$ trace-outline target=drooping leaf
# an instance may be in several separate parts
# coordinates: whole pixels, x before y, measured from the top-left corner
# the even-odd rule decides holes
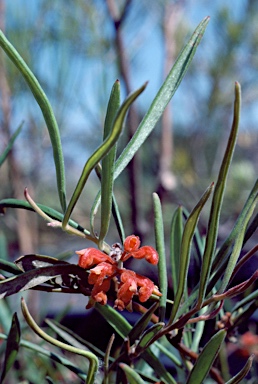
[[[203,383],[203,382],[207,376],[214,361],[225,338],[226,334],[226,330],[220,330],[213,336],[205,346],[199,356],[193,368],[188,377],[186,384],[192,384]]]
[[[3,383],[7,373],[13,365],[16,359],[17,354],[18,354],[20,343],[20,337],[21,335],[19,321],[17,315],[17,313],[14,313],[10,330],[7,338],[7,342],[4,361],[1,374],[0,383]]]
[[[52,145],[55,164],[58,192],[61,206],[64,212],[66,208],[66,198],[65,175],[64,164],[61,141],[60,137],[59,130],[51,105],[47,97],[35,76],[29,68],[18,52],[8,40],[1,30],[0,32],[0,45],[5,52],[20,72],[24,79],[27,83],[31,90],[41,110],[45,120],[49,133]]]

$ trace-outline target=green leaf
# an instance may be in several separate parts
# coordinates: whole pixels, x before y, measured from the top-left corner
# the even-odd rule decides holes
[[[251,369],[253,360],[255,356],[253,353],[248,359],[244,367],[238,373],[238,374],[233,377],[224,384],[236,384],[241,383],[244,378],[248,373],[250,370]]]
[[[127,112],[130,106],[133,102],[145,89],[147,84],[145,84],[134,92],[128,96],[119,109],[119,110],[113,123],[112,130],[109,135],[99,147],[95,151],[90,157],[87,161],[85,165],[79,180],[75,189],[64,216],[63,223],[64,230],[69,220],[71,214],[82,192],[86,182],[91,172],[102,158],[107,154],[116,143],[122,131],[124,121]]]
[[[95,303],[95,308],[103,317],[123,339],[127,337],[132,328],[132,327],[126,319],[119,313],[114,309],[108,305],[101,305],[97,303]]]
[[[172,310],[168,324],[171,325],[176,316],[179,306],[184,293],[187,281],[187,277],[190,259],[190,254],[191,250],[192,240],[197,224],[200,214],[204,206],[212,192],[213,188],[213,182],[207,189],[199,201],[190,214],[185,224],[182,238],[180,255],[179,274],[179,279],[178,286]]]
[[[192,36],[182,51],[168,75],[166,79],[152,103],[150,107],[132,138],[116,162],[114,177],[116,179],[121,173],[130,161],[154,128],[162,115],[167,105],[176,91],[182,80],[192,60],[209,21],[209,17],[206,17],[197,27]]]
[[[1,377],[0,379],[0,383],[3,383],[4,379],[5,378],[7,373],[12,366],[15,361],[16,357],[17,356],[20,344],[20,327],[17,315],[17,313],[14,313],[10,330],[8,335],[6,349],[4,362]]]
[[[37,324],[31,315],[25,302],[22,297],[21,303],[21,307],[23,315],[27,323],[34,332],[40,337],[44,340],[53,345],[57,347],[84,357],[88,360],[89,364],[87,376],[85,384],[94,384],[95,377],[98,369],[98,359],[96,355],[89,351],[71,346],[53,338],[43,331]]]
[[[66,199],[65,176],[64,164],[61,141],[58,126],[50,103],[46,95],[42,89],[38,81],[35,76],[17,51],[4,35],[2,31],[0,31],[0,45],[5,52],[20,72],[24,78],[31,90],[41,110],[45,120],[49,133],[52,145],[56,171],[57,184],[60,202],[63,212],[66,208]]]
[[[125,373],[129,383],[132,384],[144,384],[145,382],[141,377],[135,370],[136,369],[131,368],[131,367],[124,363],[120,363],[119,365],[120,367]]]
[[[0,201],[0,213],[5,213],[5,209],[8,208],[13,208],[24,209],[29,210],[34,212],[34,210],[28,202],[23,200],[8,198],[10,199],[4,199]],[[49,216],[53,218],[53,220],[56,220],[62,222],[64,215],[61,213],[47,206],[41,204],[37,204],[40,209]],[[85,229],[80,225],[74,221],[70,219],[68,223],[70,226],[78,230],[84,234],[85,236],[89,236],[90,232]]]
[[[0,259],[0,268],[1,270],[9,272],[15,275],[17,275],[21,274],[21,272],[17,266],[13,263],[5,260],[4,259]]]
[[[147,327],[149,323],[151,320],[151,318],[156,309],[158,308],[159,304],[157,301],[156,303],[151,306],[139,319],[135,324],[128,334],[128,338],[130,341],[130,343],[131,345],[135,343],[135,341],[139,338],[142,333]]]
[[[234,114],[231,130],[227,146],[220,169],[217,182],[215,186],[208,226],[207,235],[200,277],[200,284],[198,301],[198,305],[200,308],[205,297],[205,296],[210,274],[216,246],[220,215],[229,169],[232,159],[236,143],[240,117],[241,93],[241,88],[239,83],[235,83],[235,91]]]
[[[255,203],[256,198],[257,200],[258,188],[258,180],[257,180],[249,195],[247,200],[241,212],[238,217],[236,222],[230,234],[222,245],[217,254],[214,260],[212,267],[212,272],[214,272],[213,276],[208,285],[207,290],[209,293],[220,277],[221,277],[225,270],[228,260],[227,256],[231,250],[232,246],[239,236],[244,230],[246,218]],[[257,227],[257,223],[254,218],[248,229],[244,235],[243,244],[244,245],[246,239],[246,235],[250,228],[252,233]]]
[[[103,317],[123,339],[129,336],[132,327],[123,316],[111,307],[107,305],[104,306],[97,303],[95,303],[95,308]],[[143,352],[142,356],[146,361],[156,372],[164,381],[166,384],[177,383],[173,379],[171,375],[167,372],[165,368],[159,360],[151,351],[151,346],[148,350]]]
[[[225,338],[226,334],[226,330],[220,330],[213,336],[205,346],[199,356],[187,380],[186,384],[201,384],[204,380],[208,374],[223,342]]]
[[[163,327],[164,327],[165,323],[161,322],[155,324],[145,331],[141,336],[136,348],[138,352],[138,349],[145,349],[148,344],[149,346],[152,340]]]
[[[166,260],[165,245],[164,232],[164,228],[162,210],[161,203],[159,197],[156,193],[153,193],[154,212],[155,222],[155,231],[156,249],[159,255],[158,270],[158,274],[159,288],[162,296],[159,300],[160,305],[159,312],[159,319],[161,322],[165,320],[168,284]]]
[[[23,122],[22,122],[11,137],[8,144],[6,148],[0,157],[0,167],[6,159],[13,146],[16,139],[20,133],[23,125]]]
[[[114,165],[116,154],[116,149],[117,145],[115,144],[106,156],[103,158],[102,163],[101,188],[101,225],[99,239],[99,248],[103,250],[103,241],[108,231],[111,215],[112,204],[113,186]],[[113,123],[120,106],[120,84],[117,79],[112,89],[108,105],[106,117],[104,126],[104,130],[103,141],[107,139],[110,134],[112,133]]]
[[[29,341],[21,339],[20,342],[20,347],[23,347],[31,350],[38,354],[40,354],[47,357],[47,358],[51,359],[55,362],[61,364],[72,372],[73,372],[84,381],[86,379],[86,375],[79,367],[75,365],[69,360],[60,355],[57,354],[53,351],[51,351]],[[1,333],[0,334],[0,339],[7,339],[7,336]]]
[[[114,194],[113,193],[112,200],[112,213],[116,227],[117,227],[118,234],[120,238],[121,243],[123,243],[125,238],[124,228],[118,205]],[[99,191],[92,205],[90,216],[90,223],[91,233],[96,233],[95,229],[94,222],[101,200],[101,191]],[[96,173],[100,180],[101,180],[101,175],[102,171],[100,165],[97,165],[95,168]]]
[[[170,261],[172,273],[172,282],[174,294],[175,295],[178,286],[179,274],[180,252],[182,238],[183,230],[183,221],[182,208],[183,207],[179,206],[172,217],[170,235]]]
[[[142,354],[143,359],[151,366],[155,373],[155,374],[159,376],[162,381],[166,384],[177,384],[176,381],[167,370],[161,362],[158,356],[157,357],[157,352],[156,350],[154,354],[154,350],[155,344],[151,346],[145,351]]]
[[[243,242],[247,226],[250,219],[252,215],[258,201],[258,196],[257,194],[256,198],[253,203],[246,215],[243,221],[242,226],[236,238],[235,243],[233,247],[232,252],[228,261],[228,262],[221,284],[217,293],[223,293],[224,291],[227,287],[230,280],[238,259],[242,250]]]

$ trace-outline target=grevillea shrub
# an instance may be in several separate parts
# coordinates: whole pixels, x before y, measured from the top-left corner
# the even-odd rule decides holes
[[[258,182],[256,181],[228,237],[218,244],[218,233],[224,192],[238,132],[241,96],[240,85],[236,82],[232,127],[216,181],[210,184],[190,213],[181,206],[171,215],[169,238],[165,238],[161,202],[157,193],[153,194],[154,219],[153,230],[155,237],[152,244],[142,244],[137,234],[125,234],[113,187],[114,183],[154,128],[181,81],[193,57],[210,18],[205,18],[198,26],[179,56],[132,138],[126,145],[120,156],[116,159],[116,145],[122,131],[127,111],[136,98],[144,91],[146,84],[128,96],[120,106],[120,81],[114,83],[108,103],[102,143],[88,159],[68,204],[66,196],[65,172],[62,149],[57,123],[51,106],[38,81],[10,42],[0,32],[0,44],[26,81],[42,111],[52,143],[61,212],[36,202],[25,188],[25,200],[7,198],[1,201],[0,206],[3,213],[8,209],[26,209],[35,212],[53,228],[58,227],[85,240],[85,248],[77,251],[78,263],[74,264],[57,258],[35,254],[22,256],[13,263],[0,259],[1,276],[0,293],[2,299],[29,289],[66,294],[78,293],[89,298],[87,308],[94,307],[112,327],[114,333],[103,350],[76,335],[55,321],[46,319],[48,330],[43,330],[34,319],[25,300],[21,300],[22,315],[10,314],[7,309],[0,317],[4,330],[7,322],[11,330],[0,333],[1,339],[6,340],[1,349],[3,358],[1,382],[12,373],[19,383],[36,370],[39,382],[61,382],[112,383],[234,383],[244,382],[246,375],[252,376],[252,361],[257,353],[257,337],[250,332],[238,337],[238,327],[247,321],[258,307],[258,291],[254,287],[258,271],[237,285],[233,283],[233,277],[257,251],[257,244],[246,253],[242,252],[243,247],[253,235],[257,227],[257,218],[254,214],[257,198]],[[77,223],[71,216],[90,174],[96,169],[101,183],[91,210],[90,228],[84,228],[83,223]],[[237,348],[245,352],[245,362],[234,377],[230,378],[226,354],[235,341]],[[127,261],[130,257],[143,264],[147,262],[154,266],[157,276],[155,281],[128,268]],[[198,219],[209,198],[211,202],[205,238],[201,237],[198,228]],[[121,243],[108,244],[106,240],[112,215]],[[193,287],[188,286],[189,267],[191,258],[196,261],[197,284]],[[125,314],[129,311],[139,315],[133,325],[127,321]],[[100,208],[100,227],[96,228],[94,217]],[[34,352],[28,359],[23,352],[26,348]],[[168,281],[172,281],[170,288],[173,293],[168,294]],[[8,154],[8,149],[1,158],[1,164]],[[19,371],[25,365],[22,378]],[[34,331],[40,338],[32,337]]]

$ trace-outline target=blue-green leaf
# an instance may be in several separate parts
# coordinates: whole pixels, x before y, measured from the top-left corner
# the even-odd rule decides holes
[[[179,265],[180,261],[179,259],[180,257],[180,252],[183,230],[183,221],[182,208],[183,207],[179,206],[172,217],[170,235],[170,258],[172,277],[172,282],[174,294],[174,296],[178,286]]]
[[[47,126],[49,133],[52,145],[56,171],[57,184],[60,202],[63,212],[66,208],[66,198],[65,175],[63,155],[61,141],[58,126],[53,112],[52,107],[47,97],[35,76],[17,51],[4,35],[2,31],[0,31],[0,45],[2,48],[18,69],[24,78],[31,90],[41,110]]]
[[[106,156],[103,158],[102,163],[101,186],[101,225],[99,239],[99,248],[102,249],[103,247],[103,241],[108,231],[110,221],[112,205],[113,185],[114,163],[116,155],[116,149],[117,145],[115,144]],[[106,120],[105,118],[103,141],[111,134],[114,120],[119,109],[120,103],[120,84],[117,79],[112,89],[107,109]]]
[[[210,214],[208,226],[207,235],[200,278],[200,283],[198,303],[200,308],[205,296],[210,274],[216,246],[217,240],[218,228],[222,204],[226,185],[227,178],[236,143],[237,136],[240,118],[241,94],[241,88],[239,83],[235,83],[235,91],[234,114],[231,130],[227,146],[220,169],[217,182],[216,183],[213,196]]]
[[[209,17],[206,17],[197,27],[192,36],[178,57],[175,63],[152,103],[150,107],[132,138],[116,162],[116,167],[114,177],[117,178],[121,173],[130,161],[154,128],[162,115],[167,105],[173,96],[181,82],[192,60],[209,21]]]
[[[142,384],[146,383],[144,381],[141,377],[135,370],[136,369],[131,368],[131,367],[124,363],[120,363],[119,365],[122,370],[124,371],[129,383],[132,384]]]
[[[213,336],[205,346],[199,356],[187,380],[186,384],[202,384],[208,374],[213,363],[225,338],[226,334],[226,330],[220,330]]]
[[[159,320],[162,322],[165,318],[168,283],[166,259],[165,246],[164,232],[164,228],[162,210],[161,203],[159,197],[156,193],[153,193],[154,214],[155,220],[155,231],[156,249],[159,255],[158,269],[159,285],[160,292],[163,294],[159,301],[160,305],[159,312]]]
[[[112,130],[109,135],[104,141],[94,152],[87,161],[85,165],[79,180],[75,189],[64,216],[63,223],[63,228],[65,229],[68,222],[71,214],[81,194],[91,172],[93,170],[100,160],[102,160],[116,143],[122,131],[124,121],[128,110],[130,106],[133,102],[145,89],[147,84],[145,83],[144,85],[134,92],[128,96],[119,109],[116,115],[116,117],[113,123]]]
[[[188,271],[190,259],[190,255],[192,240],[200,214],[211,193],[213,190],[213,182],[207,189],[199,201],[190,214],[186,222],[183,233],[181,247],[180,255],[179,274],[178,286],[172,310],[169,321],[171,325],[176,316],[185,290]]]

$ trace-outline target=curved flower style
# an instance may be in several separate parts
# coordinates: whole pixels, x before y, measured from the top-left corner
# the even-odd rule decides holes
[[[118,267],[119,258],[113,258],[94,248],[88,248],[76,252],[79,256],[79,260],[78,265],[85,269],[89,270],[88,282],[93,286],[90,299],[86,308],[91,308],[96,301],[104,306],[107,302],[107,292],[109,291],[112,279],[116,277],[117,287],[117,298],[115,301],[114,307],[120,310],[130,308],[133,296],[137,295],[141,302],[146,302],[153,293],[158,296],[162,296],[158,289],[150,279],[144,276],[138,274],[133,271]],[[120,259],[122,262],[126,260],[131,256],[137,259],[141,259],[145,258],[149,263],[156,265],[158,262],[158,254],[155,249],[149,246],[140,247],[140,238],[134,235],[126,237],[124,244],[124,250]],[[115,244],[116,248],[119,245]]]

